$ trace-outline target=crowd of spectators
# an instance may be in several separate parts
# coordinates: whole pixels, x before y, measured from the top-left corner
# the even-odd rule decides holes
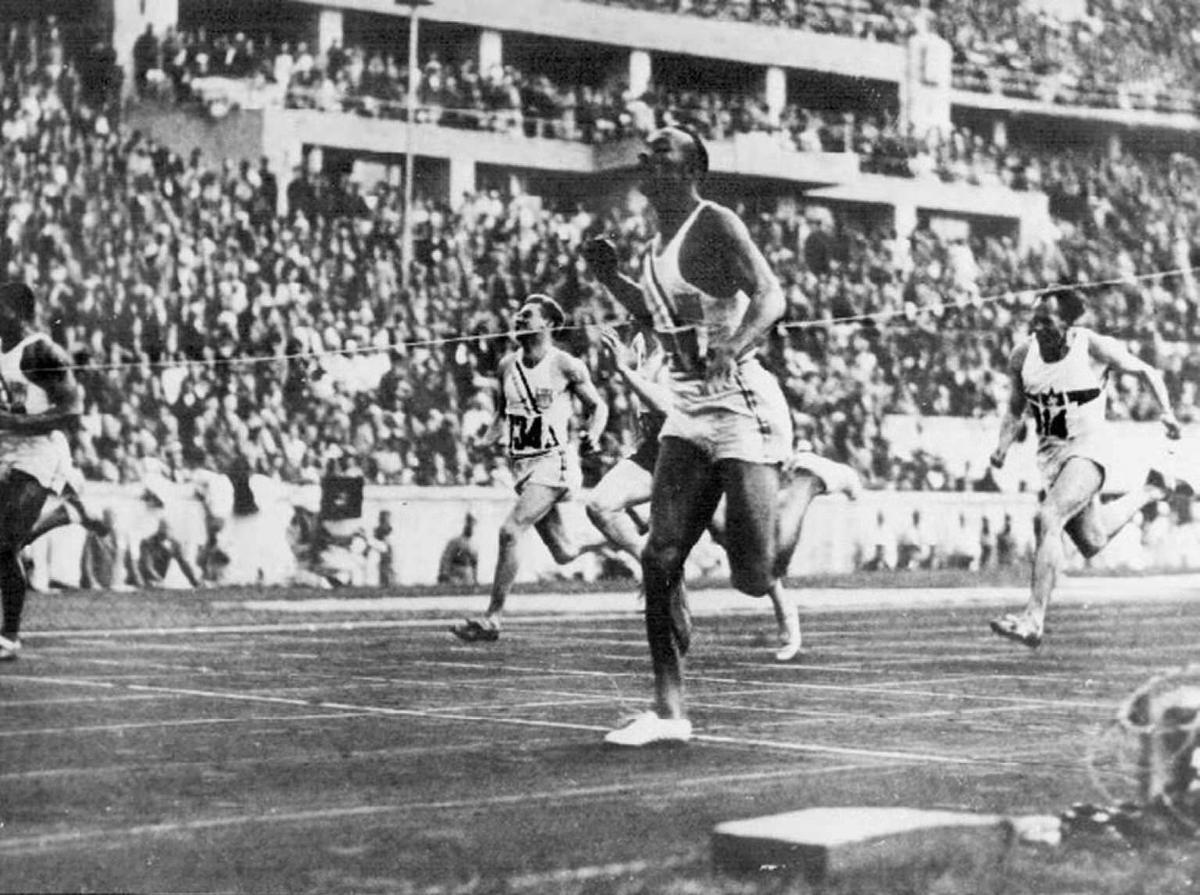
[[[303,481],[360,471],[373,483],[503,484],[505,465],[482,437],[492,414],[491,381],[515,307],[531,290],[555,294],[571,313],[566,338],[597,374],[612,412],[609,435],[588,471],[595,477],[634,439],[633,404],[617,378],[605,375],[592,324],[611,317],[613,308],[577,260],[584,239],[610,233],[628,261],[647,244],[651,224],[636,210],[591,209],[487,192],[463,197],[452,205],[421,199],[413,210],[415,249],[411,283],[403,286],[398,252],[402,197],[387,183],[367,186],[241,161],[208,168],[196,154],[183,158],[142,134],[132,133],[69,90],[71,61],[50,64],[44,51],[5,61],[0,182],[6,225],[0,252],[2,274],[38,284],[51,333],[76,356],[89,399],[75,457],[91,478],[122,482],[192,466]],[[1189,268],[1200,208],[1194,160],[1079,153],[1037,158],[1037,184],[1050,194],[1061,236],[1056,246],[1035,254],[1021,253],[1011,238],[946,239],[925,228],[901,243],[893,233],[783,202],[768,212],[741,211],[784,285],[790,311],[766,350],[767,361],[785,383],[799,435],[830,456],[853,464],[872,486],[955,489],[980,485],[933,456],[898,452],[882,431],[886,414],[995,415],[1005,397],[1004,360],[1022,323],[1013,303],[992,298],[1062,280],[1122,282],[1090,289],[1096,325],[1132,341],[1146,358],[1164,368],[1181,420],[1199,419],[1200,339],[1195,281],[1188,273],[1133,280],[1150,272]],[[1153,402],[1130,381],[1122,381],[1112,403],[1116,416],[1153,418]],[[872,317],[835,325],[832,318]]]
[[[954,50],[956,86],[969,90],[998,92],[1047,102],[1114,108],[1139,108],[1170,112],[1194,112],[1200,109],[1200,26],[1193,5],[1183,0],[1130,3],[1119,0],[1048,0],[1018,3],[1003,0],[692,0],[588,0],[606,5],[790,28],[881,42],[901,42],[917,27],[927,27],[944,37]]]
[[[1027,188],[1024,157],[998,148],[990,139],[961,127],[946,135],[932,132],[919,139],[907,134],[890,112],[805,109],[792,104],[773,114],[761,96],[723,91],[654,87],[637,96],[618,82],[612,86],[560,85],[543,74],[530,74],[508,64],[481,73],[472,59],[451,64],[432,52],[420,66],[415,116],[418,121],[446,127],[601,143],[641,136],[664,124],[684,124],[712,141],[753,134],[783,150],[805,152],[856,152],[865,172]],[[407,116],[407,68],[392,54],[333,44],[326,53],[314,53],[304,41],[294,46],[265,37],[258,43],[242,33],[222,35],[169,31],[160,43],[149,30],[136,54],[135,81],[144,95],[160,95],[183,101],[203,96],[208,104],[225,108],[229,96],[202,86],[206,78],[243,78],[259,83],[258,102],[279,101],[292,108],[307,108],[402,120]]]

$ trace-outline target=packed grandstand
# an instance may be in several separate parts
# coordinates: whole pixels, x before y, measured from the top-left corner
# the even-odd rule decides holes
[[[88,395],[86,425],[74,452],[89,479],[127,483],[164,464],[246,470],[300,483],[352,468],[376,484],[486,485],[505,481],[502,458],[480,438],[492,415],[492,378],[518,299],[533,291],[550,292],[568,309],[567,342],[597,372],[613,412],[593,477],[635,440],[634,405],[618,378],[604,374],[593,324],[619,316],[578,258],[581,244],[598,233],[614,236],[631,271],[652,227],[635,201],[480,187],[458,196],[426,190],[418,177],[411,217],[415,246],[407,284],[400,251],[404,193],[394,178],[374,181],[306,164],[280,171],[270,157],[212,158],[130,126],[130,114],[224,115],[205,90],[215,80],[257,102],[363,118],[405,119],[408,73],[403,44],[376,42],[346,14],[343,37],[320,50],[315,5],[280,3],[266,20],[199,2],[181,4],[177,25],[143,33],[124,59],[85,14],[11,18],[3,48],[3,264],[6,275],[42,284],[53,333],[77,358]],[[1024,326],[1021,295],[1059,281],[1091,284],[1093,326],[1127,340],[1141,356],[1163,369],[1181,421],[1200,416],[1200,332],[1193,264],[1199,215],[1197,165],[1185,133],[1159,145],[1136,129],[1059,122],[1050,141],[1030,119],[1016,119],[1001,133],[973,118],[919,138],[903,128],[892,100],[872,103],[848,89],[770,108],[759,90],[686,59],[636,96],[621,79],[568,81],[561,53],[538,71],[538,53],[482,71],[476,58],[431,26],[418,47],[417,124],[505,134],[509,139],[622,143],[663,122],[683,122],[715,142],[752,134],[786,153],[854,153],[864,172],[905,180],[1046,194],[1053,238],[1030,242],[1001,227],[939,228],[924,218],[908,237],[850,205],[808,200],[798,183],[721,180],[722,196],[739,210],[784,285],[789,309],[765,355],[786,388],[798,435],[826,456],[852,464],[872,488],[958,490],[988,487],[983,448],[972,458],[897,439],[887,420],[917,416],[994,417],[1006,398],[1005,359]],[[1193,110],[1200,85],[1200,28],[1185,4],[1162,0],[1148,18],[1140,5],[1089,1],[1068,21],[1041,6],[947,0],[922,9],[900,2],[613,0],[607,12],[732,19],[753,27],[830,33],[867,42],[898,42],[925,26],[951,41],[956,87],[985,71],[999,94],[1016,78],[1051,109],[1108,105],[1115,109]],[[1112,388],[1111,416],[1153,420],[1153,403],[1131,378]]]

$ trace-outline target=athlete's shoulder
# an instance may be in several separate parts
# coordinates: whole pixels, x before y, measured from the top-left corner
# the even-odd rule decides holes
[[[1078,334],[1075,338],[1085,346],[1089,359],[1100,365],[1107,366],[1116,365],[1121,366],[1140,363],[1139,359],[1132,353],[1124,342],[1117,338],[1081,328],[1077,328]]]
[[[705,200],[697,215],[695,225],[706,235],[717,235],[729,237],[738,237],[747,232],[745,224],[733,210],[716,202]]]
[[[21,370],[32,379],[40,377],[67,375],[71,368],[71,360],[65,349],[54,342],[49,337],[40,334],[28,340],[23,347],[20,362]]]
[[[554,357],[556,366],[572,381],[582,381],[590,377],[586,363],[581,359],[559,348],[554,347]]]
[[[509,371],[517,360],[518,356],[518,352],[509,352],[502,357],[498,363],[497,368],[497,376],[501,378]]]
[[[1034,337],[1028,336],[1018,343],[1013,349],[1009,358],[1009,368],[1010,372],[1020,373],[1025,364],[1034,343]]]

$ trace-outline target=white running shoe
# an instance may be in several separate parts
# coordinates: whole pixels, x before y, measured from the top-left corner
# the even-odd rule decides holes
[[[687,743],[692,737],[692,724],[687,718],[666,719],[660,718],[655,712],[646,712],[638,715],[626,724],[606,734],[603,741],[608,744],[627,747],[640,747],[656,743]]]
[[[802,640],[798,609],[794,604],[786,608],[783,625],[780,631],[780,647],[775,655],[775,660],[779,662],[788,662],[795,658],[801,650]]]
[[[804,472],[817,477],[823,482],[826,493],[832,494],[843,493],[853,500],[859,499],[863,490],[863,484],[857,472],[850,466],[827,459],[808,450],[799,450],[794,454],[790,464],[791,471]]]
[[[1043,629],[1037,622],[1026,613],[1020,614],[1007,614],[989,622],[991,630],[998,636],[1021,643],[1034,650],[1041,645],[1043,638]]]
[[[15,661],[18,657],[21,647],[21,643],[19,638],[12,638],[0,636],[0,661]]]

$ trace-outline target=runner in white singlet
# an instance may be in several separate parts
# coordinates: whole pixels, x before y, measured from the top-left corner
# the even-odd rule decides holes
[[[591,491],[587,506],[589,518],[611,543],[639,563],[646,538],[628,511],[650,501],[653,482],[652,477],[658,454],[660,432],[665,422],[671,399],[669,387],[664,383],[667,377],[665,353],[657,339],[651,335],[649,348],[644,334],[639,332],[626,347],[612,326],[600,328],[601,343],[615,370],[628,384],[638,405],[639,441],[633,453],[617,462]]]
[[[1050,292],[1040,298],[1031,326],[1032,336],[1014,350],[1009,365],[1012,393],[991,464],[1000,467],[1022,427],[1027,409],[1033,417],[1038,439],[1038,462],[1044,489],[1037,515],[1037,543],[1030,600],[1022,613],[1004,615],[989,622],[997,635],[1034,647],[1042,643],[1047,607],[1064,560],[1063,533],[1067,534],[1085,557],[1095,556],[1144,505],[1164,498],[1174,491],[1190,491],[1190,487],[1154,469],[1143,486],[1101,506],[1099,498],[1109,464],[1111,436],[1106,425],[1106,385],[1110,370],[1139,376],[1159,405],[1167,438],[1177,440],[1181,433],[1161,374],[1114,339],[1075,325],[1085,310],[1084,299],[1077,291],[1065,288]]]
[[[5,510],[0,516],[0,596],[4,612],[0,631],[0,661],[16,660],[20,649],[20,625],[28,585],[19,555],[49,496],[61,493],[71,477],[71,457],[64,431],[77,427],[82,407],[82,393],[76,381],[66,351],[33,328],[36,314],[34,293],[26,284],[12,283],[0,287],[0,504]]]
[[[584,257],[596,278],[636,319],[653,326],[671,358],[673,404],[663,429],[653,485],[650,537],[642,556],[647,635],[654,675],[655,710],[606,735],[606,742],[624,747],[690,739],[692,730],[684,705],[682,659],[689,646],[691,621],[682,589],[684,564],[723,495],[726,499],[729,529],[739,534],[728,546],[732,585],[751,596],[764,596],[770,591],[775,550],[775,497],[779,489],[780,468],[791,448],[791,418],[781,388],[756,360],[755,353],[786,309],[782,289],[746,227],[732,210],[702,198],[698,188],[708,169],[707,149],[696,135],[676,126],[651,133],[641,157],[642,191],[655,209],[659,232],[644,260],[640,285],[620,273],[615,245],[598,239],[585,246]]]
[[[453,635],[466,642],[498,640],[505,603],[518,571],[518,547],[529,527],[535,528],[557,563],[564,564],[608,542],[597,530],[590,540],[580,541],[568,534],[558,506],[580,488],[581,477],[576,446],[568,441],[573,396],[579,399],[589,416],[584,448],[597,445],[607,423],[607,406],[601,401],[584,363],[553,345],[553,334],[566,320],[560,307],[548,296],[531,294],[516,316],[516,338],[521,348],[501,361],[499,371],[500,384],[493,435],[507,445],[518,500],[499,532],[499,553],[488,607],[484,616],[467,619],[451,628]]]

